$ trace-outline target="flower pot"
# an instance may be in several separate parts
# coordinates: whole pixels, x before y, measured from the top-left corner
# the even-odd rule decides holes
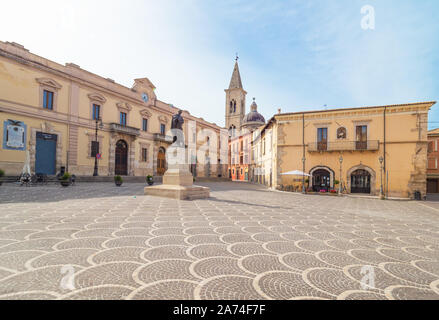
[[[152,180],[148,180],[147,183],[150,187],[151,186],[154,184],[154,181]]]
[[[115,185],[118,187],[119,187],[124,183],[121,181],[115,181]]]
[[[61,186],[66,187],[70,186],[70,181],[67,181],[63,180],[59,183],[61,183]]]

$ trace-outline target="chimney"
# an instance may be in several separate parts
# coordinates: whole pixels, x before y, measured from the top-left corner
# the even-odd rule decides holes
[[[278,114],[281,114],[281,108],[278,109]]]

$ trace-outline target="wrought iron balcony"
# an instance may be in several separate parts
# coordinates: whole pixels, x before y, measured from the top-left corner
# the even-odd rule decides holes
[[[110,131],[120,133],[129,135],[134,136],[139,136],[140,134],[140,129],[132,127],[126,126],[121,125],[117,123],[111,123],[110,126]]]
[[[173,137],[157,133],[155,134],[154,135],[154,141],[159,141],[172,144],[173,142]]]
[[[375,151],[379,150],[379,140],[370,140],[366,141],[332,141],[324,142],[308,143],[308,152],[319,152],[354,151]]]

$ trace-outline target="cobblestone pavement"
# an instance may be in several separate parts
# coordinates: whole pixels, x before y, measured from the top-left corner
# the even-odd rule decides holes
[[[227,183],[208,183],[212,190],[211,199],[188,202],[144,196],[142,184],[130,184],[118,189],[112,184],[84,184],[64,189],[58,186],[32,188],[4,185],[0,187],[0,299],[369,299],[439,299],[439,209],[421,203],[318,196],[307,196],[268,191],[259,186]],[[372,275],[375,283],[361,281],[363,277]],[[375,286],[368,289],[364,283]]]

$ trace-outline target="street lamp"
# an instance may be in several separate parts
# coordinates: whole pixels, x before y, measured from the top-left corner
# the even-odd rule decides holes
[[[95,122],[96,126],[95,127],[95,152],[96,150],[95,158],[94,171],[93,176],[98,176],[98,164],[97,153],[99,152],[99,148],[97,148],[98,144],[98,127],[101,131],[102,130],[104,126],[101,118],[97,117],[96,116]]]
[[[340,165],[340,173],[339,190],[339,196],[343,195],[342,194],[342,168],[343,160],[344,160],[342,155],[341,154],[339,159]]]
[[[383,183],[383,164],[384,160],[383,156],[380,156],[379,160],[380,164],[380,174],[381,178],[380,189],[380,199],[384,200]]]
[[[305,180],[305,172],[306,162],[306,158],[304,157],[302,158],[303,166],[303,171],[302,188],[302,193],[304,194],[306,193]]]

